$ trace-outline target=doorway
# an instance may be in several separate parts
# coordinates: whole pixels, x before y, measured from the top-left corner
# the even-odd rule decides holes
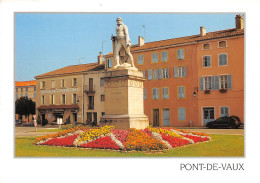
[[[215,118],[214,113],[214,108],[212,107],[208,107],[210,108],[203,108],[203,126],[205,126],[207,122],[214,121]]]
[[[153,109],[153,126],[155,127],[159,127],[159,109]]]

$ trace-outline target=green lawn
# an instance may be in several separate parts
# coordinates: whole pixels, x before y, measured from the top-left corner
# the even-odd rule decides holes
[[[15,156],[18,157],[225,157],[244,157],[244,136],[236,135],[211,135],[212,141],[175,148],[171,150],[166,150],[162,152],[124,152],[104,150],[91,150],[80,148],[55,147],[53,146],[40,146],[32,145],[36,137],[19,137],[15,139]]]

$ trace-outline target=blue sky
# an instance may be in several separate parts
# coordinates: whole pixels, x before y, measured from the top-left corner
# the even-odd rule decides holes
[[[161,14],[158,13],[154,14],[117,14],[113,13],[107,14],[68,13],[15,13],[15,80],[19,81],[34,80],[35,76],[70,65],[75,65],[79,64],[79,58],[85,57],[81,61],[82,64],[96,62],[98,54],[102,51],[102,41],[104,42],[103,47],[103,53],[106,54],[112,51],[112,44],[110,38],[113,33],[115,36],[116,18],[120,16],[128,27],[132,44],[137,44],[138,40],[138,36],[144,36],[144,30],[143,25],[145,25],[145,42],[149,42],[167,39],[199,34],[200,26],[204,26],[208,32],[216,31],[235,27],[235,18],[236,14]]]

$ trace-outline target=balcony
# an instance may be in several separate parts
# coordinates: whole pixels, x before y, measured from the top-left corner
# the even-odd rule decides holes
[[[221,94],[222,93],[227,93],[227,89],[223,88],[219,90]]]
[[[211,91],[209,89],[205,89],[207,90],[204,90],[205,95],[206,94],[210,94]]]
[[[92,85],[84,85],[84,93],[85,91],[87,95],[90,96],[94,96],[96,89],[95,84],[94,86]]]

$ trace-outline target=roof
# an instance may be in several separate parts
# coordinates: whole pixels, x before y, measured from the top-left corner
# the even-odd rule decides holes
[[[18,87],[34,86],[36,85],[36,80],[31,80],[33,81],[15,81],[15,86]]]
[[[105,68],[104,63],[102,64],[94,63],[91,63],[87,64],[82,64],[69,66],[65,67],[52,71],[36,76],[35,77],[36,79],[40,77],[50,76],[57,75],[70,74],[83,72],[88,71],[94,71],[103,70]]]
[[[37,108],[38,109],[79,109],[79,106],[76,104],[72,104],[70,105],[42,105]]]
[[[233,28],[235,29],[230,29],[212,32],[207,33],[207,34],[203,36],[199,35],[201,34],[184,37],[176,38],[164,40],[152,42],[148,42],[141,46],[137,45],[132,45],[131,47],[131,51],[139,51],[147,49],[158,48],[156,47],[174,46],[184,44],[197,42],[214,39],[237,36],[244,35],[244,29],[239,29]],[[113,52],[111,52],[106,55],[107,56],[113,55]]]

